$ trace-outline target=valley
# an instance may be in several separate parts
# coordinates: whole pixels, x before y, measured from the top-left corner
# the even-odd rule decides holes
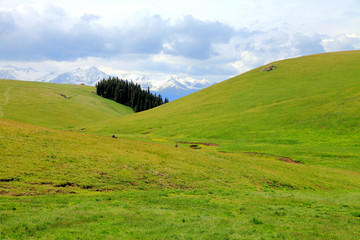
[[[360,50],[313,55],[278,61],[250,71],[187,96],[146,111],[135,113],[132,109],[96,95],[95,87],[87,86],[5,80],[0,80],[0,147],[1,151],[0,172],[0,238],[5,239],[264,239],[358,239],[360,235],[360,140],[360,80]],[[277,66],[270,71],[261,71],[271,65]]]

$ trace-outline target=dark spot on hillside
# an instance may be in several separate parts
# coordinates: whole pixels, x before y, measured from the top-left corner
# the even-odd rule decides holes
[[[53,186],[57,187],[64,187],[73,186],[77,186],[77,184],[69,182],[64,183],[55,185]]]
[[[1,180],[0,178],[0,182],[11,182],[16,180],[18,179],[12,178],[2,178]]]
[[[34,182],[29,184],[36,185],[53,185],[53,183],[51,182]]]
[[[277,156],[279,160],[290,163],[298,164],[302,162],[295,161],[288,157],[279,157]]]
[[[220,153],[229,153],[231,152],[223,151],[217,151]]]
[[[276,189],[282,188],[290,190],[293,190],[298,189],[292,185],[280,182],[277,180],[266,180],[267,187],[273,188]]]
[[[101,176],[106,175],[108,174],[106,172],[98,171],[94,171],[96,172],[100,175],[103,175]]]
[[[244,152],[244,154],[255,156],[273,157],[274,157],[278,159],[278,160],[290,163],[297,164],[303,164],[302,162],[298,161],[296,161],[288,157],[277,156],[275,155],[261,153],[253,152]]]
[[[193,144],[195,145],[190,145],[190,148],[195,149],[200,149],[202,148],[198,146],[200,145]]]
[[[317,184],[315,184],[317,187],[323,190],[329,190]]]
[[[269,66],[265,66],[264,69],[263,67],[261,71],[264,72],[268,72],[273,70],[277,68],[276,67],[275,65],[267,65]]]
[[[219,144],[211,143],[205,143],[191,142],[178,142],[176,143],[185,144],[198,145],[213,146],[220,146]]]
[[[67,99],[69,98],[65,95],[61,93],[59,93],[59,95],[66,99]]]

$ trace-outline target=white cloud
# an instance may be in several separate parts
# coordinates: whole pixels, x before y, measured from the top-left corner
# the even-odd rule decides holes
[[[0,61],[5,64],[11,62],[15,65],[31,65],[46,68],[60,69],[67,71],[79,67],[101,66],[102,69],[120,73],[127,72],[137,72],[159,74],[182,74],[199,79],[206,78],[216,82],[275,60],[329,51],[360,49],[360,31],[358,27],[360,23],[360,2],[356,0],[331,1],[325,0],[314,1],[306,0],[283,1],[279,0],[242,1],[230,0],[225,3],[215,0],[184,1],[105,0],[100,3],[94,0],[84,1],[73,1],[67,0],[59,1],[52,5],[45,0],[11,1],[0,1]]]
[[[325,50],[329,52],[332,51],[342,51],[349,50],[360,49],[360,35],[354,34],[344,34],[336,36],[332,38],[326,38],[322,40],[322,45],[324,46]]]

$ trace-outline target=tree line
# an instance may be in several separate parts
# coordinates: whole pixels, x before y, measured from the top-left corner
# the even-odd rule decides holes
[[[166,98],[163,101],[161,94],[152,94],[149,89],[145,90],[142,89],[139,84],[120,79],[117,77],[110,77],[106,80],[105,78],[98,82],[95,86],[97,95],[113,100],[119,103],[133,108],[135,112],[138,112],[153,108],[168,102],[170,101]]]

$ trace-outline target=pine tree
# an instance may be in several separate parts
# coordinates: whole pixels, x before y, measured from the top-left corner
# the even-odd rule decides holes
[[[140,85],[129,81],[120,79],[117,77],[110,77],[107,79],[102,79],[95,85],[97,94],[103,97],[111,99],[119,103],[129,106],[134,109],[135,112],[143,111],[161,105],[161,104],[169,102],[169,101],[166,97],[164,102],[161,95],[153,94],[150,91],[149,87],[145,90],[141,89]]]

